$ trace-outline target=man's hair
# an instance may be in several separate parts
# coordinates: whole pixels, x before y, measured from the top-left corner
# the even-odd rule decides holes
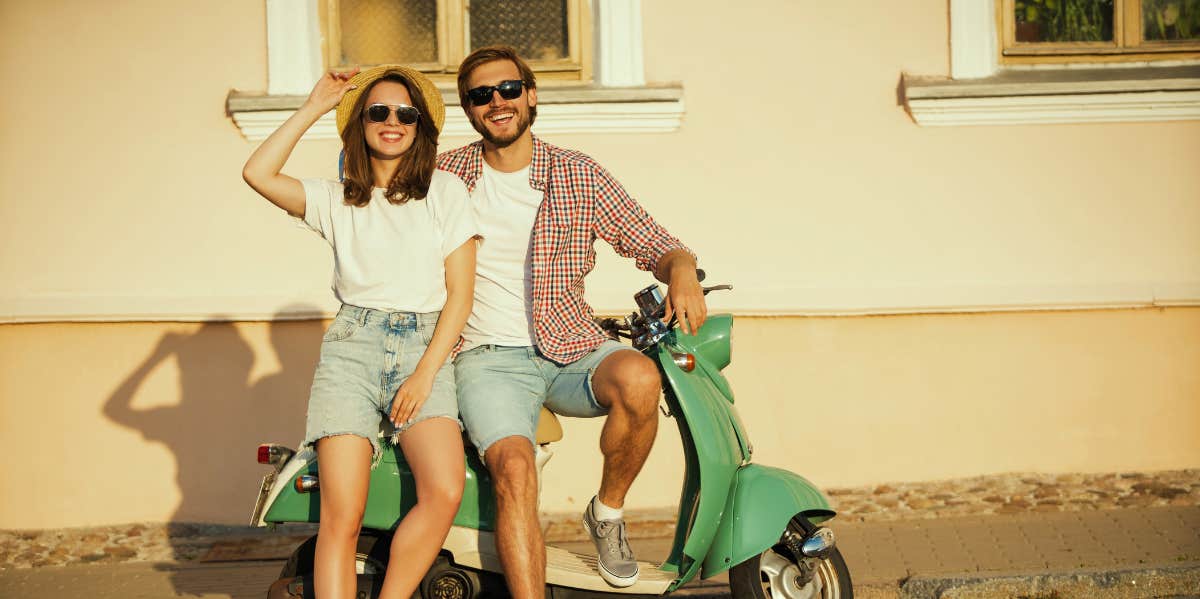
[[[437,142],[439,133],[429,114],[428,108],[420,89],[401,74],[389,72],[370,84],[358,97],[342,135],[345,157],[343,168],[344,203],[356,206],[365,206],[370,200],[374,182],[365,135],[362,114],[371,89],[381,81],[392,81],[405,85],[414,107],[419,111],[416,134],[412,144],[402,156],[397,169],[387,187],[385,196],[390,203],[402,204],[411,199],[419,200],[426,197],[436,165]]]
[[[515,64],[526,89],[536,89],[536,79],[533,71],[523,59],[519,56],[514,48],[504,45],[484,46],[474,51],[464,59],[458,70],[457,83],[460,104],[465,110],[469,110],[470,102],[467,97],[469,77],[474,70],[484,64],[499,60],[508,60]]]

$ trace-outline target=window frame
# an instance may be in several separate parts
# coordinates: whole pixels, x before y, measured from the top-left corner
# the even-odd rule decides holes
[[[1100,62],[1076,64],[1008,64],[1002,61],[997,5],[1001,0],[949,0],[950,76],[902,74],[901,86],[902,104],[917,126],[998,126],[1040,124],[1200,120],[1200,60],[1191,59],[1151,62]]]
[[[588,0],[566,0],[567,50],[568,54],[565,58],[551,61],[539,60],[527,60],[528,64],[539,76],[539,80],[546,82],[568,81],[574,83],[590,83],[592,78],[592,19]],[[427,73],[437,82],[452,81],[457,71],[457,67],[470,51],[470,0],[434,0],[436,4],[436,33],[438,58],[436,62],[409,64],[413,67]],[[321,22],[323,69],[342,69],[375,66],[346,64],[341,61],[340,50],[341,31],[338,16],[340,0],[318,0],[318,17]]]
[[[1190,42],[1157,42],[1144,40],[1143,0],[1114,0],[1113,41],[1107,42],[1016,42],[1015,0],[1000,0],[995,3],[997,12],[996,17],[999,39],[1000,63],[1005,64],[1021,64],[1095,62],[1113,63],[1118,62],[1166,60],[1200,58],[1200,41]]]
[[[611,135],[675,132],[682,127],[686,111],[682,84],[676,82],[646,83],[643,55],[642,0],[586,0],[592,15],[593,77],[589,84],[539,86],[539,114],[535,131],[544,136],[581,133]],[[224,103],[226,112],[247,141],[261,141],[290,117],[303,102],[324,71],[318,0],[266,0],[267,44],[267,93],[231,90]],[[471,139],[477,137],[461,110],[447,110],[443,139]],[[327,114],[303,135],[303,140],[338,139],[332,113]],[[457,92],[453,81],[438,82],[448,106],[457,106]]]

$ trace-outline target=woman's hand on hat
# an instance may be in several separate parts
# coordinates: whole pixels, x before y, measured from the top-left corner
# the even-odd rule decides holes
[[[324,74],[315,85],[306,102],[310,106],[319,110],[323,114],[331,110],[337,106],[346,93],[358,86],[350,83],[351,78],[360,71],[357,67],[352,70],[344,72],[330,71]]]

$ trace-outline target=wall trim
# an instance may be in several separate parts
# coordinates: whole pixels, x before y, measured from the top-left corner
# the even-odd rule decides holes
[[[997,33],[995,23],[995,0],[950,0],[950,24],[951,76],[956,79],[982,78],[995,74],[998,68]]]
[[[1080,94],[1037,96],[908,99],[908,110],[917,124],[925,126],[1002,125],[1117,122],[1149,122],[1200,119],[1200,91],[1161,91],[1155,92],[1100,94]]]
[[[737,287],[735,292],[710,296],[710,311],[749,316],[853,316],[1065,310],[1081,310],[1200,306],[1200,281],[1181,283],[1142,283],[1090,285],[982,287],[831,288],[761,288]],[[0,298],[0,323],[185,321],[194,322],[304,320],[333,317],[339,306],[326,289],[309,295],[273,296],[268,295],[195,297],[89,296],[44,295]],[[600,314],[624,314],[633,308],[625,301],[601,297],[591,299]],[[807,305],[795,306],[796,297],[806,297]]]

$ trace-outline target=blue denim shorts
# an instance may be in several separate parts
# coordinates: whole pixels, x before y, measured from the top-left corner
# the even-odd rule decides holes
[[[381,454],[380,437],[393,439],[413,424],[429,418],[444,417],[458,421],[457,400],[452,366],[449,358],[438,371],[430,395],[411,421],[396,430],[388,417],[394,396],[401,384],[411,375],[431,340],[439,313],[389,312],[343,304],[324,336],[309,400],[304,447],[312,445],[324,437],[347,434],[364,437],[372,443],[374,464]]]
[[[598,403],[592,389],[592,375],[604,358],[617,351],[636,351],[632,347],[613,341],[606,341],[595,350],[571,364],[560,365],[544,357],[533,347],[480,346],[461,353],[454,361],[460,413],[470,439],[481,455],[495,442],[510,436],[525,436],[533,445],[537,422],[543,404],[555,414],[573,417],[595,417],[607,415],[607,410]]]

